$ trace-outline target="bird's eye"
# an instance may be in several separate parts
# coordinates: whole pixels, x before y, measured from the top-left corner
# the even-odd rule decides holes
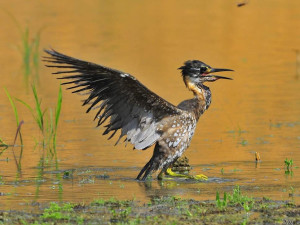
[[[201,67],[201,71],[200,69],[201,74],[206,72],[208,68],[206,67]]]

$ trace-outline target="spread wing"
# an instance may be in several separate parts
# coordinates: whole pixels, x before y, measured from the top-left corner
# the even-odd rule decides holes
[[[47,67],[55,67],[63,70],[52,74],[65,74],[57,79],[69,80],[61,85],[68,84],[72,86],[67,89],[75,89],[72,93],[87,91],[89,96],[84,100],[83,106],[89,104],[89,108],[87,109],[87,113],[92,109],[97,108],[98,110],[95,117],[98,121],[98,126],[102,125],[109,117],[110,119],[103,134],[104,135],[111,133],[111,135],[108,139],[112,138],[119,129],[122,131],[116,145],[123,136],[127,136],[125,140],[131,142],[136,149],[145,149],[151,146],[161,135],[158,129],[159,122],[166,116],[180,114],[182,111],[163,99],[151,91],[142,84],[134,77],[129,74],[103,66],[70,57],[53,50],[45,50],[50,56],[43,58],[48,63]]]

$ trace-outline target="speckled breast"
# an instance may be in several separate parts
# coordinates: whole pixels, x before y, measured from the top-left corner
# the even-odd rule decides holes
[[[191,114],[187,113],[185,115],[169,118],[164,127],[164,132],[159,142],[161,149],[162,153],[166,151],[172,154],[167,154],[167,158],[164,163],[164,165],[172,162],[181,156],[186,149],[187,149],[190,144],[192,138],[196,127],[196,120]]]

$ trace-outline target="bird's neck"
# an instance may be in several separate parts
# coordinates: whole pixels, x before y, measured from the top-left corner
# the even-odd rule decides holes
[[[195,109],[194,107],[194,112],[197,119],[199,119],[200,115],[204,113],[205,110],[207,110],[211,103],[211,93],[210,88],[201,83],[197,83],[197,84],[188,82],[187,85],[188,89],[192,91],[193,92],[195,97],[194,99],[197,103]]]

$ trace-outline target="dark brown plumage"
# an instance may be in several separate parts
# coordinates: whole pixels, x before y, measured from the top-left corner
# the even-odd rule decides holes
[[[49,56],[43,58],[48,64],[45,66],[62,69],[62,71],[55,72],[52,74],[65,74],[60,79],[70,80],[61,84],[70,84],[72,86],[67,89],[75,89],[73,93],[87,91],[89,95],[82,105],[89,105],[87,112],[97,107],[98,111],[95,117],[98,121],[98,127],[110,118],[103,135],[110,134],[109,139],[113,137],[119,129],[121,133],[116,143],[117,144],[122,137],[126,136],[125,141],[130,142],[134,145],[134,148],[144,150],[155,144],[153,156],[140,172],[137,179],[145,180],[151,172],[161,169],[159,177],[163,174],[170,165],[177,160],[188,147],[195,130],[196,124],[200,116],[209,107],[211,100],[211,94],[209,88],[202,83],[206,81],[214,81],[221,78],[226,79],[230,78],[212,75],[207,75],[211,72],[232,71],[227,69],[214,69],[200,61],[196,60],[186,62],[184,66],[180,67],[185,84],[194,94],[194,98],[182,102],[177,107],[163,99],[151,91],[129,74],[103,66],[70,57],[53,50],[44,50]]]

